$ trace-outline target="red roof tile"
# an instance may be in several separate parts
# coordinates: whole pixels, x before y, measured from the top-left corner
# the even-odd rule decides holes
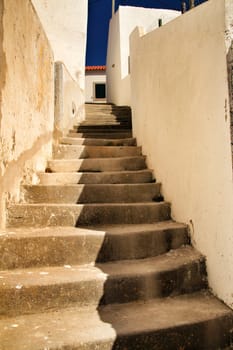
[[[103,66],[86,66],[85,69],[87,71],[105,71],[106,70],[106,66],[105,65]]]

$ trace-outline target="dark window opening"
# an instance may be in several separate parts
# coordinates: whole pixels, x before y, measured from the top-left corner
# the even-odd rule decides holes
[[[106,84],[104,83],[95,83],[95,99],[105,99],[106,97]]]

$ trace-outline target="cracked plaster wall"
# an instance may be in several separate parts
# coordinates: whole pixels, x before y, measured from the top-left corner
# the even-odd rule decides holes
[[[20,186],[22,182],[30,183],[37,182],[36,172],[44,170],[47,159],[51,156],[54,115],[54,88],[53,55],[47,39],[32,5],[29,0],[0,0],[0,57],[1,61],[0,86],[0,224],[3,228],[5,224],[6,205],[10,202],[18,201],[20,194]]]

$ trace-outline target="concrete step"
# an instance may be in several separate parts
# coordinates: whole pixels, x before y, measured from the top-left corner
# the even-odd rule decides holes
[[[73,129],[76,132],[88,132],[92,133],[99,132],[107,132],[111,133],[120,132],[129,132],[131,129],[131,125],[127,123],[128,124],[123,123],[123,124],[116,125],[112,124],[108,124],[96,125],[97,124],[89,125],[82,125],[74,126]]]
[[[86,114],[85,120],[81,123],[83,123],[90,120],[95,120],[102,121],[104,122],[105,120],[120,121],[127,121],[131,122],[132,118],[131,119],[131,115],[127,114],[127,112],[114,112],[110,113],[106,111],[102,111],[100,110],[98,111],[88,111]]]
[[[122,139],[105,139],[85,138],[80,138],[66,137],[62,137],[60,141],[61,144],[78,145],[100,146],[136,146],[136,140],[135,138],[131,138],[127,139],[128,138]]]
[[[158,203],[154,202],[143,202],[139,203],[129,203],[87,204],[18,204],[12,205],[8,208],[7,217],[7,227],[35,227],[58,226],[72,226],[102,224],[129,224],[152,223],[170,219],[170,207],[169,203],[163,202]]]
[[[103,262],[119,260],[140,259],[156,256],[160,254],[163,254],[172,249],[176,249],[184,245],[188,245],[190,242],[187,230],[187,226],[182,224],[167,220],[167,221],[149,224],[100,225],[88,226],[88,230],[96,230],[104,233],[104,239],[96,257],[96,261]]]
[[[132,138],[132,131],[127,131],[115,132],[109,133],[111,132],[97,132],[93,133],[89,132],[82,132],[84,133],[75,132],[71,130],[70,132],[69,130],[68,136],[72,137],[83,138],[88,138],[111,139],[120,139],[127,138],[125,139]]]
[[[146,184],[102,184],[56,185],[47,186],[43,185],[26,185],[22,187],[22,194],[24,202],[31,203],[105,203],[125,203],[142,202],[159,201],[161,197],[160,191],[161,185],[158,183],[150,183]]]
[[[109,124],[122,123],[127,123],[132,126],[131,116],[123,115],[114,115],[104,114],[103,112],[99,113],[97,113],[99,112],[87,115],[86,114],[86,118],[79,124],[85,125],[86,123],[90,124],[94,124],[98,125],[102,124],[103,125]]]
[[[112,171],[110,172],[117,171],[132,171],[146,169],[145,158],[146,157],[140,156],[136,157],[130,157],[108,158],[103,158],[81,159],[75,159],[53,160],[49,161],[48,164],[47,170],[51,172],[97,172]]]
[[[126,113],[130,115],[131,114],[131,110],[129,106],[119,106],[104,104],[106,105],[100,104],[96,104],[92,105],[87,104],[86,106],[85,104],[85,110],[87,115],[90,112],[103,111],[107,111],[105,112],[109,114],[112,113]]]
[[[109,263],[93,265],[67,265],[59,267],[35,268],[7,271],[9,270],[1,271],[0,276],[1,295],[0,302],[0,315],[16,316],[15,315],[46,311],[52,308],[62,308],[67,307],[75,303],[81,306],[93,304],[97,306],[101,304],[125,303],[138,300],[145,300],[183,293],[190,293],[206,287],[205,259],[191,247],[184,247],[157,257],[139,260],[119,261]]]
[[[25,315],[12,318],[7,317],[0,320],[0,334],[2,350],[15,350],[17,345],[17,350],[39,350],[44,349],[55,350],[59,349],[82,350],[174,350],[182,349],[189,350],[217,350],[225,348],[231,344],[231,333],[233,318],[232,311],[210,294],[205,292],[201,292],[174,297],[140,302],[102,306],[97,309],[93,307],[82,307],[74,306],[70,308],[31,315]]]
[[[122,123],[127,123],[131,125],[131,117],[125,116],[118,116],[110,115],[112,116],[106,115],[101,115],[101,117],[98,115],[90,115],[86,117],[84,121],[82,121],[81,125],[99,125],[114,124],[118,125]]]
[[[71,145],[60,145],[57,147],[55,147],[53,153],[54,159],[73,159],[78,158],[82,159],[91,158],[109,158],[124,157],[141,156],[141,147],[131,146],[93,146]]]
[[[116,111],[112,111],[110,114],[108,111],[102,110],[97,110],[95,111],[90,111],[86,112],[86,116],[84,121],[85,121],[91,118],[97,118],[97,116],[100,120],[105,119],[127,120],[131,121],[131,114],[127,113],[127,111],[122,111],[118,112]]]
[[[109,133],[111,136],[111,134],[120,133],[126,133],[131,132],[131,127],[119,126],[106,125],[106,126],[93,125],[91,126],[81,126],[74,128],[70,130],[71,132],[84,133]]]
[[[157,223],[151,224],[127,225],[109,225],[78,228],[70,227],[30,228],[8,229],[1,231],[0,238],[0,270],[8,269],[50,266],[56,266],[86,264],[92,264],[97,261],[102,262],[131,259],[141,259],[155,256],[165,253],[171,249],[175,249],[179,248],[183,245],[189,244],[189,240],[186,226],[170,221],[165,221]]]
[[[120,183],[118,184],[131,183],[148,183],[153,182],[153,175],[151,170],[144,170],[132,171],[110,172],[106,172],[98,173],[89,172],[53,173],[39,173],[38,176],[40,180],[40,184],[46,185],[69,184],[75,184],[79,183],[86,184],[115,184]]]
[[[88,121],[88,122],[94,120],[95,122],[98,118],[98,122],[101,122],[101,120],[103,125],[106,122],[104,121],[121,122],[127,122],[131,123],[132,120],[131,115],[126,114],[128,113],[121,112],[117,112],[109,113],[105,111],[99,111],[91,112],[91,111],[87,113],[85,119],[79,124],[82,124]]]

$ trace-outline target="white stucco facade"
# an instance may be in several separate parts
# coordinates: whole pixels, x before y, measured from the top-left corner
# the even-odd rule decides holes
[[[75,104],[76,114],[75,116],[79,121],[85,118],[85,111],[84,107],[85,97],[85,61],[86,49],[87,27],[87,22],[88,0],[31,0],[35,8],[51,46],[54,54],[54,60],[62,63],[64,67],[65,76],[70,75],[69,79],[70,83],[68,89],[69,93],[77,99],[71,101],[68,97],[58,103],[63,105],[64,111],[68,110],[70,115],[71,110],[71,105]],[[65,79],[61,79],[64,83],[64,87],[59,87],[64,93],[55,95],[57,99],[59,97],[61,98],[65,97],[68,84],[65,83]],[[60,113],[59,118],[61,122],[61,125],[67,125],[67,119],[64,113]],[[65,120],[61,121],[62,114],[65,118]],[[59,77],[55,77],[57,81],[61,78]]]
[[[172,203],[172,215],[175,220],[188,224],[192,241],[195,247],[206,256],[209,282],[211,287],[218,296],[233,308],[233,195],[229,101],[226,57],[228,53],[229,43],[226,47],[225,34],[229,34],[233,24],[231,13],[226,10],[232,8],[233,0],[209,0],[163,27],[146,34],[143,29],[136,29],[131,36],[131,70],[133,121],[133,132],[147,157],[148,166],[155,170],[156,179],[162,182],[162,190],[166,199]],[[233,36],[226,41],[232,43]]]
[[[107,57],[107,84],[108,88],[107,95],[107,100],[118,105],[131,105],[130,73],[129,46],[129,37],[131,33],[136,26],[143,26],[149,31],[157,27],[160,18],[162,21],[163,25],[180,15],[180,12],[171,10],[155,9],[151,9],[136,7],[120,6],[118,10],[114,15],[110,22],[109,31]]]
[[[87,0],[31,0],[36,10],[52,48],[54,53],[54,60],[63,62],[67,68],[73,79],[75,79],[80,84],[81,88],[84,88],[85,62],[85,54],[87,30],[87,7],[88,3]]]

